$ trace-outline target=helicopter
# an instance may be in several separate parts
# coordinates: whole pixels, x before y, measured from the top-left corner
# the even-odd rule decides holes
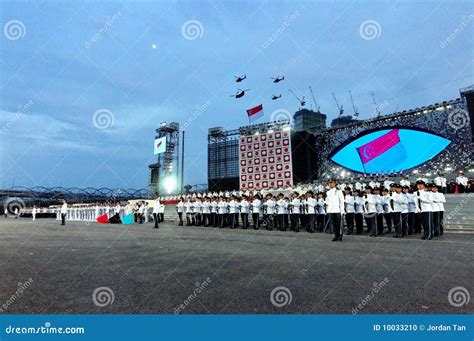
[[[273,79],[273,83],[277,83],[285,79],[283,75],[281,78],[278,76],[275,78],[272,77],[271,79]]]
[[[278,99],[282,97],[281,93],[279,96],[274,95],[272,96],[272,100],[274,100]]]
[[[247,89],[243,90],[239,89],[238,90],[235,95],[231,95],[228,97],[240,98],[244,96],[246,91],[248,91],[251,89]]]
[[[234,76],[236,79],[235,81],[238,82],[242,82],[245,78],[246,80],[246,75],[242,75],[244,76],[238,76],[240,77]]]

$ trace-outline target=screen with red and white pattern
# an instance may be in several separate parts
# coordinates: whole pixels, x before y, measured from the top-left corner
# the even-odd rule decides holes
[[[289,131],[278,131],[270,133],[263,133],[258,135],[248,136],[240,136],[239,144],[240,184],[241,189],[246,189],[250,190],[255,189],[276,188],[289,186],[293,185],[292,161],[291,152],[291,140]]]

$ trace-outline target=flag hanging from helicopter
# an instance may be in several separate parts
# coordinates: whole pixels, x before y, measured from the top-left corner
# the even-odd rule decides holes
[[[155,139],[154,144],[154,152],[155,156],[157,154],[164,153],[166,150],[166,137],[163,137]]]
[[[249,122],[253,122],[264,116],[263,105],[261,104],[257,106],[249,109],[247,111],[248,119],[249,117]]]

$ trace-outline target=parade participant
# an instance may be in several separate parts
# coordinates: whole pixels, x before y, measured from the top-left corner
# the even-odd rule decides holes
[[[258,230],[260,225],[259,218],[260,220],[260,215],[261,207],[262,203],[258,194],[254,196],[254,197],[251,204],[251,208],[253,224],[253,228],[256,230]]]
[[[193,205],[189,197],[184,205],[186,216],[186,226],[191,226],[192,224],[192,207]]]
[[[269,230],[273,230],[274,224],[274,220],[275,208],[276,204],[274,200],[273,201],[273,196],[270,192],[269,194],[267,194],[266,206],[267,222],[267,229]]]
[[[401,210],[402,228],[402,233],[403,237],[408,236],[408,217],[409,209],[408,211],[409,201],[408,191],[406,188],[409,186],[400,186],[401,191],[401,195],[405,198],[405,202],[401,203],[402,212]]]
[[[211,221],[212,227],[217,227],[218,223],[217,214],[217,207],[218,203],[217,201],[217,197],[213,194],[210,206],[211,208]]]
[[[219,199],[218,206],[217,204],[218,224],[219,228],[223,228],[226,224],[226,217],[228,209],[228,204],[223,196],[220,196]]]
[[[210,201],[208,197],[204,197],[204,199],[202,203],[202,209],[203,223],[204,227],[207,227],[211,225],[210,220],[210,211],[211,205]]]
[[[35,221],[36,217],[37,209],[35,204],[32,209],[32,221]]]
[[[407,222],[408,228],[407,235],[411,235],[416,232],[415,231],[414,226],[415,228],[415,216],[416,206],[415,197],[408,186],[404,186],[403,189],[403,194],[404,192],[407,198]]]
[[[319,232],[325,232],[327,225],[327,220],[326,205],[323,192],[319,192],[317,196],[317,206],[318,210],[317,223],[317,227]]]
[[[144,218],[144,203],[143,201],[139,204],[138,211],[138,219],[140,224],[143,224]],[[109,212],[108,207],[106,207],[106,212]]]
[[[201,198],[197,196],[195,197],[193,208],[193,213],[194,218],[193,218],[195,226],[201,226],[202,218],[202,207]]]
[[[158,196],[156,196],[153,202],[153,205],[152,212],[154,224],[154,228],[158,229],[159,227],[159,212],[160,206],[161,204]]]
[[[347,229],[347,234],[350,235],[354,233],[354,229],[355,209],[355,199],[349,187],[344,188],[345,197],[344,195],[345,213],[345,217]]]
[[[397,184],[393,184],[392,188],[393,190],[391,194],[392,200],[392,220],[394,225],[395,233],[393,236],[395,238],[401,238],[405,236],[407,231],[403,231],[402,220],[402,215],[403,207],[407,205],[408,201],[405,195],[402,194],[401,186]]]
[[[373,189],[373,194],[376,200],[376,215],[375,220],[377,235],[383,235],[384,233],[384,228],[383,224],[384,218],[384,209],[383,205],[384,201],[383,197],[380,195],[381,191],[382,190],[378,187],[377,187]]]
[[[328,223],[335,235],[332,241],[342,241],[343,235],[343,229],[341,223],[341,217],[344,212],[344,196],[342,191],[336,189],[336,181],[333,179],[328,182],[329,189],[326,193],[326,209],[328,217]]]
[[[164,222],[164,218],[165,206],[162,202],[164,201],[160,200],[159,219],[160,217],[159,221],[162,222]]]
[[[356,189],[354,191],[354,199],[355,213],[354,217],[356,230],[356,234],[362,234],[363,232],[363,224],[364,204],[363,199],[360,195],[360,190]]]
[[[148,202],[145,202],[144,205],[143,213],[144,215],[144,222],[147,223],[149,222],[149,209]],[[119,209],[115,211],[117,215],[118,214],[119,214]]]
[[[366,222],[368,231],[370,237],[376,237],[378,233],[377,228],[376,220],[377,210],[376,206],[377,204],[377,197],[372,192],[372,187],[368,185],[365,189],[365,193],[363,203],[364,201],[364,208],[365,212],[364,215]]]
[[[384,182],[384,188],[388,190],[388,192],[391,188],[391,185],[394,183],[392,179],[392,176],[388,175],[387,179]]]
[[[68,212],[68,207],[66,199],[64,199],[61,208],[60,212],[61,214],[61,225],[65,225],[67,212]]]
[[[180,197],[179,201],[176,206],[176,210],[178,215],[179,221],[178,226],[183,226],[183,214],[185,210],[184,201],[183,197]]]
[[[311,190],[306,193],[306,200],[305,204],[307,215],[307,226],[306,231],[310,233],[315,233],[316,223],[317,201],[314,197],[313,193]]]
[[[248,222],[249,210],[250,204],[247,199],[247,197],[244,193],[244,195],[242,195],[239,206],[240,207],[240,211],[242,223],[243,227],[242,225],[243,230],[248,228]]]
[[[440,192],[446,194],[447,192],[447,180],[442,173],[439,173],[437,177],[434,180],[434,184],[439,188]]]
[[[408,186],[408,188],[411,184],[411,183],[408,176],[404,176],[400,181],[400,185],[403,187],[404,186]]]
[[[432,186],[433,208],[433,226],[434,236],[439,236],[443,234],[443,219],[444,203],[446,202],[444,194],[440,192],[437,186]]]
[[[459,171],[459,175],[456,178],[456,183],[458,187],[458,192],[461,193],[465,193],[468,185],[468,178],[465,176],[463,171]]]
[[[235,229],[237,227],[238,215],[238,203],[236,200],[235,196],[231,194],[229,204],[228,203],[229,211],[229,219],[230,227],[231,229]]]
[[[426,239],[431,240],[433,235],[432,224],[432,206],[433,200],[431,192],[427,191],[426,183],[421,180],[416,182],[418,190],[416,196],[417,197],[418,205],[420,212],[420,218],[421,224],[423,228],[423,235],[421,239],[426,240]]]
[[[284,197],[284,193],[279,193],[278,198],[276,209],[276,210],[278,221],[279,230],[282,231],[286,231],[287,227],[286,222],[286,218],[288,214],[288,204]]]
[[[392,205],[393,205],[390,194],[388,189],[384,187],[382,190],[383,205],[384,211],[384,216],[387,226],[387,233],[391,233],[392,229],[392,217],[391,215],[393,210],[392,209]]]
[[[290,205],[290,211],[291,229],[295,232],[299,232],[299,219],[301,211],[301,200],[299,199],[299,195],[296,191],[291,195],[292,199]]]

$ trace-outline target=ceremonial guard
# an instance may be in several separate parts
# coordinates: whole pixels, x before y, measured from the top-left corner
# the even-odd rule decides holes
[[[247,199],[247,195],[243,195],[240,201],[239,207],[240,207],[241,220],[242,220],[243,229],[247,229],[249,224],[248,220],[250,204]]]
[[[426,190],[426,185],[424,181],[420,180],[416,182],[418,190],[416,195],[420,212],[420,218],[421,224],[423,228],[423,234],[422,239],[424,240],[426,239],[431,240],[433,236],[432,223],[432,209],[433,211],[432,204],[433,202],[432,193]]]
[[[315,233],[316,223],[317,201],[314,197],[313,193],[311,190],[306,193],[306,198],[305,207],[307,214],[307,232],[311,233]]]
[[[281,231],[286,231],[287,227],[286,218],[288,215],[288,204],[284,197],[284,193],[279,193],[278,198],[278,200],[276,206],[276,210],[279,229]]]
[[[365,219],[367,224],[367,228],[370,236],[374,237],[377,236],[378,231],[377,230],[376,218],[377,212],[377,197],[372,192],[372,187],[368,186],[365,188],[364,203],[365,215]]]
[[[351,192],[351,190],[348,186],[344,189],[345,195],[344,199],[345,207],[345,217],[347,229],[347,234],[350,235],[354,233],[354,229],[355,209],[355,199]]]
[[[262,204],[259,195],[257,195],[259,194],[255,195],[251,203],[251,208],[253,224],[253,228],[257,230],[259,229],[260,222],[259,222],[261,206]]]
[[[180,197],[179,201],[176,206],[176,210],[178,215],[179,221],[178,226],[183,226],[183,214],[185,210],[184,202],[183,197]]]
[[[203,202],[202,203],[203,226],[207,227],[211,225],[210,220],[210,213],[211,205],[210,201],[208,197],[205,197]]]
[[[355,212],[354,217],[356,230],[356,234],[362,234],[363,232],[363,225],[364,203],[364,198],[360,196],[360,190],[356,189],[354,191],[354,200]]]
[[[403,206],[408,204],[407,198],[401,192],[401,186],[393,183],[391,195],[392,207],[392,221],[394,225],[395,233],[393,236],[395,238],[401,238],[405,236],[407,231],[403,231],[402,224],[402,214]]]
[[[61,208],[60,212],[61,214],[61,225],[65,225],[66,220],[66,216],[68,212],[68,207],[67,202],[64,198]]]
[[[444,203],[446,202],[444,194],[440,192],[437,186],[432,186],[433,208],[433,226],[434,236],[439,236],[443,234],[443,219]]]
[[[344,212],[344,196],[342,191],[336,189],[336,181],[331,179],[328,183],[329,189],[326,194],[326,209],[330,228],[333,230],[335,235],[332,241],[342,241],[343,235],[342,221],[341,217]]]
[[[273,230],[274,224],[274,220],[275,208],[276,204],[274,200],[273,199],[273,195],[271,194],[267,194],[266,206],[267,222],[267,229],[269,230]]]
[[[292,195],[292,199],[290,205],[290,211],[291,229],[295,232],[299,232],[299,218],[300,214],[301,202],[299,198],[298,197],[299,194],[295,191]]]

